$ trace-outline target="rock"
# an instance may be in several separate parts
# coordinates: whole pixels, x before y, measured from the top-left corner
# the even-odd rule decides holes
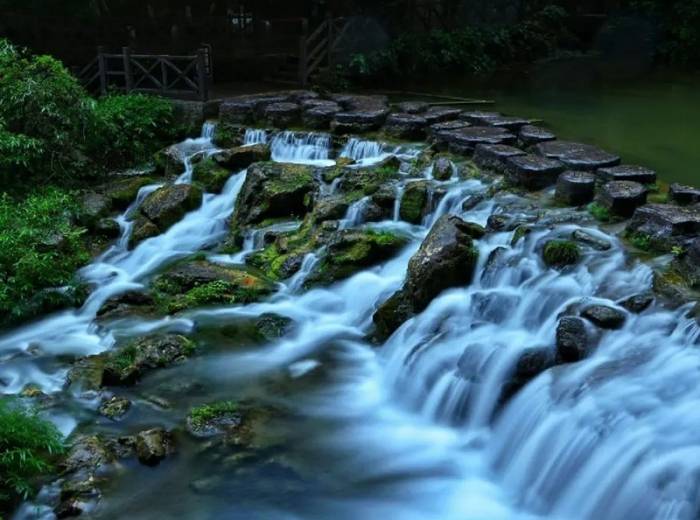
[[[258,223],[269,218],[292,217],[303,217],[307,212],[310,206],[310,198],[316,187],[312,168],[305,165],[270,163],[255,163],[248,170],[245,182],[242,188],[237,201],[233,221],[240,226],[246,226]]]
[[[197,407],[190,410],[186,419],[187,431],[192,435],[196,437],[209,437],[222,434],[228,430],[233,429],[239,426],[243,419],[240,408],[236,402],[230,401],[222,401]]]
[[[519,142],[528,147],[544,142],[552,141],[556,140],[556,135],[545,129],[540,127],[529,125],[521,127],[518,137]]]
[[[556,191],[556,198],[563,203],[570,206],[580,206],[592,202],[594,198],[596,177],[593,173],[576,171],[566,171],[559,176],[557,180]]]
[[[626,319],[625,313],[615,308],[604,305],[591,305],[581,310],[581,315],[588,320],[599,327],[605,329],[614,330],[619,329],[623,326]]]
[[[653,303],[654,299],[653,293],[645,292],[630,297],[618,303],[619,305],[632,313],[639,314],[648,308]]]
[[[229,169],[220,165],[211,157],[207,157],[196,164],[193,169],[193,181],[204,189],[207,193],[220,193],[231,175]]]
[[[99,220],[94,224],[93,228],[95,233],[103,237],[113,239],[118,238],[121,234],[121,229],[118,222],[111,218],[104,218]]]
[[[450,121],[433,124],[427,130],[428,135],[435,140],[442,146],[447,146],[447,141],[446,137],[450,131],[465,128],[471,126],[466,121],[458,120]]]
[[[594,171],[600,168],[612,167],[617,165],[621,162],[619,156],[608,153],[596,147],[585,144],[562,141],[550,141],[537,144],[535,147],[536,153],[547,158],[559,160],[569,168],[573,170]]]
[[[507,129],[514,132],[518,132],[523,127],[530,124],[531,120],[510,116],[498,116],[484,119],[483,123],[487,125]]]
[[[174,447],[172,435],[161,427],[139,432],[136,436],[136,450],[139,461],[143,464],[149,466],[156,466],[170,454],[174,452]]]
[[[578,263],[580,259],[581,255],[579,247],[573,242],[566,240],[549,240],[544,246],[542,256],[544,261],[547,266],[557,268],[561,268]]]
[[[461,115],[462,111],[458,109],[446,107],[432,107],[426,113],[421,114],[425,119],[428,125],[434,125],[456,120]],[[467,125],[466,120],[463,124]]]
[[[225,99],[220,104],[219,116],[222,124],[229,125],[254,123],[257,118],[263,115],[265,108],[269,105],[276,103],[283,103],[291,101],[291,96],[280,93],[261,93],[263,94],[248,95]]]
[[[327,284],[346,278],[366,268],[394,257],[407,243],[408,238],[385,231],[380,232],[372,230],[345,230],[335,235],[327,247],[327,252],[307,281],[307,286]]]
[[[277,128],[285,129],[296,125],[300,120],[301,108],[298,104],[289,102],[281,102],[268,105],[264,108],[264,117],[266,123]]]
[[[556,342],[558,355],[564,362],[576,362],[588,357],[590,346],[585,323],[580,317],[566,316],[559,321],[556,333]]]
[[[221,166],[233,172],[237,172],[249,167],[252,163],[269,161],[271,157],[271,151],[269,145],[265,144],[252,145],[244,146],[223,150],[212,155],[211,159]]]
[[[690,186],[673,183],[669,189],[669,197],[671,201],[683,206],[696,204],[700,203],[700,189]]]
[[[500,398],[500,402],[505,402],[531,381],[547,370],[557,365],[557,361],[552,349],[545,347],[535,347],[533,348],[527,348],[522,351],[514,367],[510,378],[505,381]]]
[[[422,116],[411,114],[400,114],[389,114],[385,124],[385,131],[390,135],[399,139],[418,140],[425,138],[425,129],[427,122]]]
[[[641,184],[631,181],[613,181],[604,185],[597,197],[597,202],[614,214],[619,216],[626,217],[632,216],[636,209],[646,203],[647,195],[647,189]]]
[[[168,177],[175,177],[181,174],[185,171],[185,159],[180,149],[177,145],[172,145],[157,152],[154,156],[154,161],[157,173],[162,174]]]
[[[161,233],[160,229],[152,222],[144,216],[139,216],[134,223],[131,234],[129,238],[129,247],[132,248],[144,241],[150,238],[157,236]]]
[[[692,207],[684,207],[668,204],[649,204],[636,209],[626,231],[631,234],[642,234],[649,237],[652,246],[656,249],[663,251],[670,251],[675,246],[684,247],[700,233],[700,209]]]
[[[491,119],[502,117],[502,114],[495,112],[473,111],[468,111],[460,114],[460,119],[466,121],[472,125],[477,126],[488,126],[488,121]]]
[[[195,344],[183,336],[172,334],[150,336],[131,342],[126,346],[110,354],[104,365],[102,380],[103,385],[116,386],[129,385],[135,383],[146,371],[169,366],[179,360],[192,355],[195,349]]]
[[[478,144],[512,144],[515,140],[515,136],[509,132],[503,129],[494,127],[486,127],[472,126],[451,130],[443,131],[438,134],[438,139],[443,139],[448,145],[450,150],[455,153],[471,155]]]
[[[255,322],[257,334],[263,341],[270,342],[278,339],[286,335],[291,329],[293,327],[294,321],[287,317],[271,313],[267,313],[261,315]]]
[[[214,133],[212,137],[212,143],[219,148],[223,149],[227,149],[243,145],[245,137],[246,129],[243,127],[236,125],[230,125],[219,123],[214,129]]]
[[[612,181],[633,181],[642,184],[652,184],[656,182],[657,178],[656,172],[647,168],[639,166],[623,165],[612,167],[598,169],[597,176],[603,184]]]
[[[102,402],[98,410],[99,413],[105,417],[114,420],[120,419],[127,413],[131,406],[131,402],[127,399],[114,396],[109,399]]]
[[[99,193],[90,191],[85,193],[84,193],[81,199],[81,222],[88,226],[92,226],[101,219],[109,215],[111,208],[111,203],[109,199],[106,195]]]
[[[334,133],[341,134],[345,134],[349,133],[356,134],[377,130],[383,125],[389,113],[388,108],[369,108],[369,109],[337,113],[331,124],[331,129]]]
[[[577,242],[581,243],[599,251],[606,251],[611,249],[612,244],[606,240],[599,238],[592,234],[586,231],[580,229],[576,229],[572,234],[572,239]]]
[[[422,114],[428,111],[429,107],[430,107],[428,103],[417,101],[413,101],[411,102],[403,102],[396,105],[397,111],[407,114]]]
[[[81,435],[74,440],[66,458],[60,464],[62,470],[67,473],[73,473],[85,470],[89,471],[93,471],[104,465],[112,463],[116,460],[116,456],[102,437],[98,435]]]
[[[393,217],[393,213],[397,194],[396,187],[390,184],[385,184],[378,189],[371,197],[372,204],[381,209],[381,214],[386,218]]]
[[[415,181],[407,184],[401,200],[399,214],[401,220],[414,224],[420,224],[428,208],[428,192],[430,188],[430,181]]]
[[[673,261],[673,266],[676,271],[681,274],[685,283],[690,287],[694,289],[700,289],[700,238],[696,238],[687,246],[687,250]]]
[[[318,202],[314,208],[313,219],[317,222],[321,222],[331,220],[338,220],[343,219],[347,212],[349,207],[349,204],[344,197],[338,196],[332,196]]]
[[[219,107],[218,103],[186,100],[171,100],[173,107],[173,123],[184,128],[190,133],[198,132],[207,118],[218,118]]]
[[[304,126],[311,129],[324,130],[329,129],[331,124],[335,117],[342,109],[335,103],[329,103],[308,108],[302,115],[302,122]]]
[[[164,232],[174,224],[183,218],[185,214],[199,207],[202,201],[202,193],[200,189],[194,186],[183,184],[176,185],[167,185],[160,188],[149,195],[144,201],[140,209],[141,213],[157,226],[160,231]]]
[[[425,309],[433,298],[446,289],[471,283],[478,258],[478,252],[468,231],[473,228],[457,216],[445,215],[437,221],[415,255],[410,259],[406,280],[402,289],[396,293],[378,309],[374,316],[374,320],[379,336],[385,338],[392,334],[400,325],[414,314]]]
[[[560,161],[540,157],[529,154],[511,157],[507,161],[506,168],[507,178],[512,182],[529,190],[537,190],[545,188],[554,184],[559,176],[564,171],[564,166]]]
[[[525,152],[517,148],[506,145],[494,145],[480,144],[476,146],[473,158],[474,163],[481,168],[486,170],[490,170],[503,175],[506,171],[508,158],[525,155]]]
[[[438,157],[435,161],[433,165],[433,169],[432,174],[433,178],[439,181],[445,181],[450,180],[453,176],[455,172],[455,168],[453,164],[450,160],[445,157]]]
[[[102,188],[105,194],[108,198],[112,209],[123,210],[127,208],[136,198],[141,188],[153,184],[153,179],[149,177],[136,176],[131,178],[122,179],[107,185]]]

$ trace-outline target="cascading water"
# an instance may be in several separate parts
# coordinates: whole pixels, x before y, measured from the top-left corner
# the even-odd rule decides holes
[[[268,135],[266,131],[262,129],[247,129],[244,136],[244,145],[247,146],[259,144],[266,144],[268,141]]]
[[[273,160],[281,162],[312,164],[323,166],[329,166],[335,163],[329,160],[331,148],[331,138],[329,134],[306,133],[301,134],[289,131],[285,131],[274,136],[271,141],[271,151]]]
[[[167,263],[209,247],[222,238],[246,173],[233,174],[220,195],[205,194],[202,206],[164,233],[127,251],[130,215],[156,186],[143,188],[134,204],[118,219],[123,237],[81,273],[96,288],[82,309],[57,314],[0,338],[0,380],[6,393],[18,393],[27,382],[39,383],[45,392],[60,392],[66,373],[50,359],[67,354],[80,355],[106,350],[119,338],[136,336],[155,331],[194,331],[271,313],[293,319],[296,329],[278,340],[247,350],[206,353],[167,372],[168,379],[203,378],[221,392],[228,392],[258,376],[271,374],[284,380],[283,393],[275,393],[273,403],[293,411],[289,456],[312,476],[313,485],[290,500],[265,501],[248,492],[250,484],[268,476],[245,477],[245,485],[233,483],[203,506],[202,496],[192,491],[187,475],[197,471],[196,460],[182,456],[181,465],[122,480],[96,517],[150,518],[157,500],[158,516],[202,517],[241,517],[339,519],[395,517],[403,519],[605,519],[698,518],[700,466],[700,350],[700,329],[684,308],[673,311],[654,304],[641,315],[628,314],[623,328],[599,334],[596,352],[584,361],[544,371],[503,407],[501,397],[522,353],[533,350],[552,352],[558,315],[574,304],[604,302],[609,305],[651,286],[651,270],[643,264],[631,262],[616,239],[594,229],[584,230],[612,243],[608,251],[587,251],[582,263],[563,272],[545,268],[538,254],[544,240],[570,235],[579,225],[539,226],[512,246],[513,233],[495,232],[478,241],[479,261],[472,285],[446,291],[402,327],[378,350],[366,341],[375,308],[403,285],[409,260],[438,218],[450,213],[484,225],[500,202],[488,199],[463,210],[465,199],[483,195],[489,187],[476,180],[442,182],[446,193],[420,227],[400,222],[396,206],[392,220],[369,225],[399,231],[409,236],[409,244],[393,259],[330,287],[303,291],[304,282],[322,258],[322,251],[307,253],[297,274],[282,283],[279,291],[264,303],[193,310],[171,318],[95,326],[95,312],[109,297],[138,287]],[[306,144],[283,138],[275,160],[319,161]],[[358,142],[346,145],[345,156],[377,162],[386,153],[378,146]],[[342,227],[362,226],[362,199],[351,206]],[[264,245],[264,234],[255,231],[246,238],[246,254]],[[227,473],[222,461],[203,475]],[[22,518],[32,518],[31,508],[22,509]],[[398,195],[409,179],[398,180]],[[158,500],[165,485],[169,499]]]

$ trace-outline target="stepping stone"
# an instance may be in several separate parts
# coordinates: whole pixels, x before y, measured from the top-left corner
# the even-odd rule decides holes
[[[483,123],[487,125],[496,127],[505,128],[509,130],[517,132],[523,127],[531,123],[530,120],[517,117],[505,116],[498,116],[483,120]]]
[[[450,151],[460,154],[471,155],[478,144],[513,144],[516,136],[504,129],[492,127],[483,127],[475,126],[473,127],[466,127],[454,130],[441,132],[439,137],[443,137],[449,145]]]
[[[447,140],[446,136],[450,131],[468,127],[469,123],[459,120],[450,121],[433,124],[427,129],[427,133],[434,138],[440,143],[447,145]],[[445,136],[441,135],[445,132]]]
[[[536,155],[529,154],[525,155],[512,157],[507,161],[507,175],[510,180],[520,186],[524,187],[529,190],[536,190],[545,188],[554,184],[559,176],[565,169],[564,165],[560,162],[556,160],[545,158]]]
[[[518,136],[520,142],[525,146],[532,146],[544,142],[552,141],[556,140],[556,135],[543,128],[531,125],[527,125],[522,127]]]
[[[486,170],[491,170],[498,173],[505,173],[508,159],[516,156],[525,155],[525,152],[517,148],[506,145],[493,145],[479,144],[475,149],[473,160],[476,165]]]
[[[625,217],[631,217],[637,208],[645,204],[647,197],[647,190],[642,184],[632,181],[613,181],[604,185],[598,196],[598,201],[601,205],[610,210],[613,214]]]
[[[424,118],[419,115],[404,113],[392,114],[388,116],[385,127],[386,132],[392,136],[401,139],[416,140],[425,138],[425,129],[427,122]]]
[[[489,125],[488,120],[496,118],[503,117],[503,115],[497,112],[471,111],[467,112],[463,112],[459,117],[473,125],[477,126],[484,125]]]
[[[592,305],[585,308],[581,311],[581,315],[588,320],[601,328],[612,330],[619,329],[623,326],[626,319],[626,316],[624,312],[609,306],[603,305]]]
[[[305,127],[320,130],[325,130],[329,128],[336,114],[340,112],[341,110],[340,106],[334,103],[328,104],[312,106],[302,114],[302,121]]]
[[[578,206],[590,203],[594,200],[596,176],[592,172],[572,171],[566,171],[559,176],[557,180],[556,193],[556,198],[560,201],[570,206]]]
[[[349,112],[341,112],[336,114],[334,120],[331,125],[332,130],[336,133],[361,133],[379,129],[385,121],[388,114],[389,110],[385,108],[375,108],[366,110]]]
[[[623,165],[619,166],[599,169],[597,173],[599,178],[602,182],[619,181],[634,181],[643,184],[652,184],[656,182],[657,178],[656,172],[650,169],[641,166]]]
[[[399,112],[409,114],[422,114],[426,112],[429,108],[429,104],[424,102],[416,101],[412,101],[410,102],[403,102],[396,105]]]
[[[683,207],[670,204],[648,204],[637,209],[628,227],[629,231],[642,233],[658,239],[668,239],[685,236],[691,238],[700,233],[700,209],[692,207]]]
[[[700,203],[700,189],[690,186],[675,183],[670,185],[669,194],[670,200],[680,205],[691,205]]]
[[[264,116],[267,123],[272,126],[279,128],[286,128],[293,126],[299,122],[300,112],[300,106],[295,103],[282,102],[270,104],[264,108]]]
[[[422,115],[426,120],[429,125],[457,120],[462,112],[460,109],[444,107],[432,107]]]
[[[331,97],[331,99],[340,105],[345,111],[350,112],[374,110],[384,109],[388,110],[388,97],[379,95],[373,96],[346,94],[339,94]]]
[[[541,143],[535,146],[536,153],[544,157],[560,160],[568,167],[574,170],[596,171],[597,169],[615,166],[620,163],[620,157],[609,153],[590,145],[565,141],[550,141]]]

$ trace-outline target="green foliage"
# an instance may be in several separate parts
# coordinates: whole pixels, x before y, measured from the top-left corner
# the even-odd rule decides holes
[[[204,428],[208,422],[239,412],[239,407],[237,403],[233,401],[222,401],[196,407],[191,410],[188,416],[191,425],[196,429]]]
[[[372,78],[381,79],[409,77],[438,72],[456,73],[462,75],[477,76],[492,72],[498,66],[522,62],[528,63],[554,53],[564,38],[569,36],[565,29],[566,12],[559,7],[549,6],[514,26],[494,27],[468,26],[454,31],[436,30],[424,34],[406,33],[393,40],[387,49],[366,54],[355,55],[349,66],[349,74],[357,78]]]
[[[652,249],[652,239],[648,234],[637,232],[630,235],[629,238],[630,243],[635,247],[643,251],[648,251]]]
[[[75,290],[57,291],[47,291],[46,289],[71,285],[75,288],[77,284],[74,275],[76,269],[88,261],[89,257],[84,238],[84,230],[72,224],[80,209],[75,199],[70,193],[55,189],[50,189],[31,195],[20,203],[5,195],[0,196],[0,315],[0,327],[39,314],[52,308],[73,303],[79,298]]]
[[[17,500],[30,498],[36,491],[37,479],[50,473],[54,468],[53,464],[55,457],[65,451],[61,435],[53,425],[37,416],[34,412],[27,412],[6,398],[1,398],[0,403],[0,512],[10,508]]]
[[[566,240],[550,240],[545,245],[543,252],[543,258],[546,264],[551,267],[563,267],[568,265],[572,265],[578,262],[581,254],[578,245],[573,242]]]
[[[589,205],[588,208],[589,213],[597,220],[601,222],[609,222],[611,219],[611,214],[609,210],[603,206],[595,202]]]

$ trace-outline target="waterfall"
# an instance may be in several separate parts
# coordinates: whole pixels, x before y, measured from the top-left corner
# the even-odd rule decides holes
[[[247,146],[259,144],[266,144],[268,141],[268,135],[266,131],[262,129],[252,129],[250,128],[246,130],[244,137],[244,145]]]
[[[283,162],[311,164],[315,164],[323,166],[332,166],[335,162],[329,160],[331,145],[331,138],[329,134],[315,133],[298,133],[289,131],[285,131],[278,134],[273,137],[271,143],[272,158],[276,161]]]
[[[357,138],[350,138],[342,150],[340,154],[341,157],[352,159],[356,161],[362,161],[368,159],[375,159],[384,156],[384,147],[381,143],[374,141],[364,140]]]
[[[396,197],[394,202],[393,213],[393,221],[400,222],[400,210],[404,192],[405,188],[404,184],[399,183],[396,188]]]
[[[216,130],[217,124],[215,121],[206,121],[203,125],[200,137],[207,140],[211,141],[213,138]]]
[[[364,214],[370,201],[370,197],[363,197],[350,205],[344,218],[340,223],[340,229],[348,229],[363,224]]]

